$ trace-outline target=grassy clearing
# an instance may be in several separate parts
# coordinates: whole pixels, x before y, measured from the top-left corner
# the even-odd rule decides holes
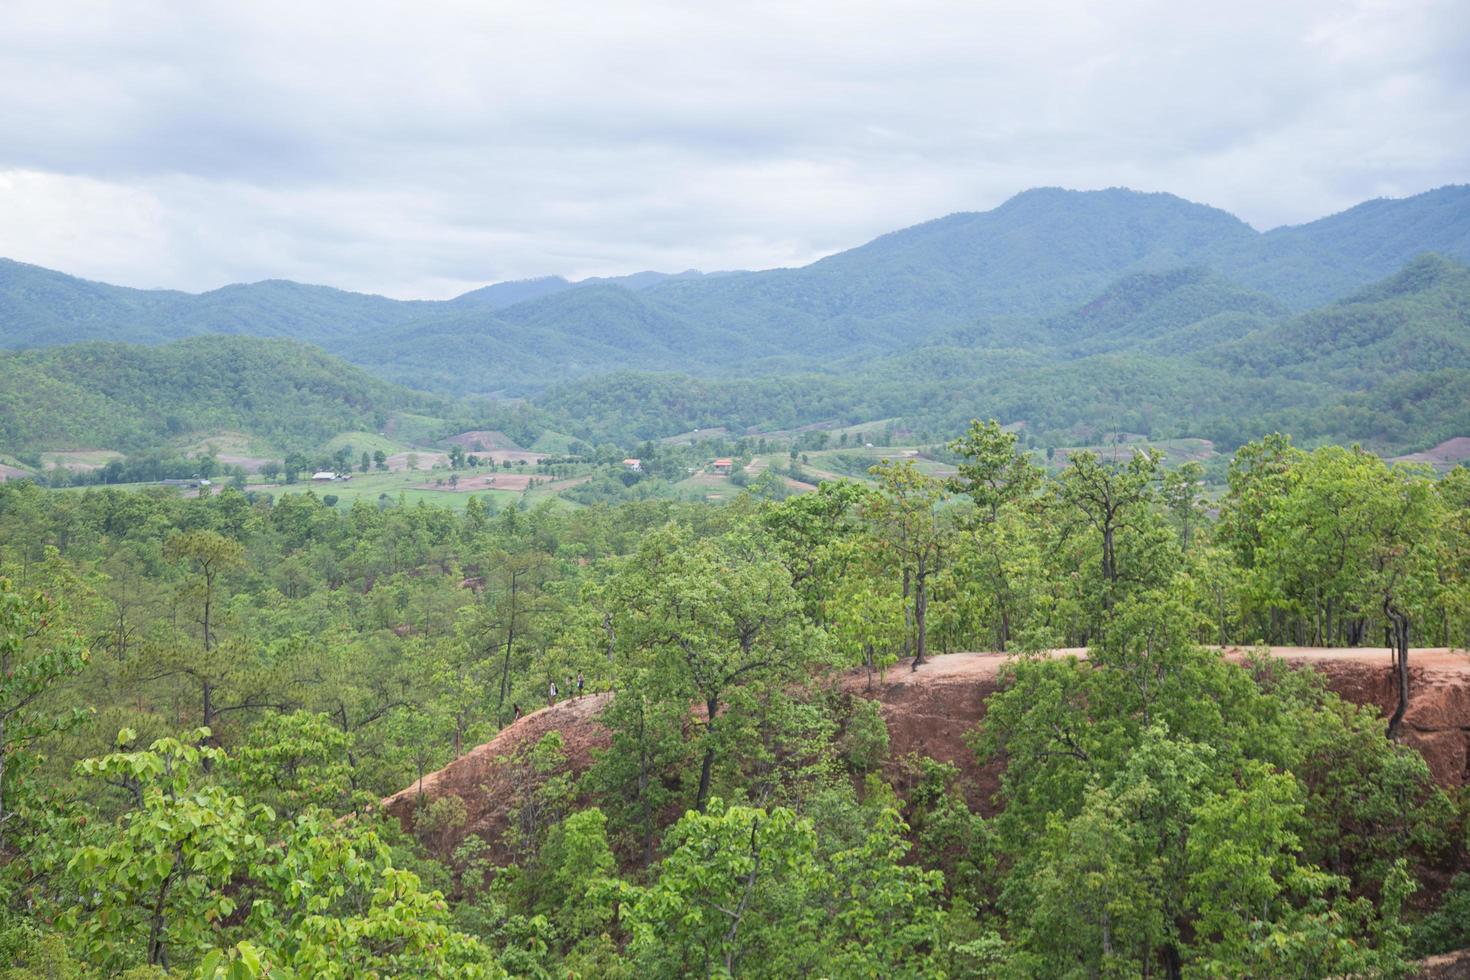
[[[436,442],[444,433],[445,423],[443,419],[409,413],[396,413],[389,420],[383,431],[383,435],[397,440],[405,445],[426,445]]]
[[[115,450],[99,449],[95,450],[85,450],[50,452],[40,454],[44,469],[63,467],[74,469],[93,469],[103,466],[111,460],[124,458],[124,454]]]
[[[367,431],[349,431],[338,434],[324,445],[324,452],[333,453],[345,446],[350,446],[356,455],[365,451],[372,452],[381,451],[388,455],[404,452],[413,448],[412,446],[381,434]]]
[[[540,434],[536,440],[527,448],[532,451],[554,455],[564,455],[569,453],[571,444],[577,441],[574,437],[558,432],[547,431]]]
[[[269,458],[281,455],[276,448],[260,440],[243,433],[231,431],[223,431],[193,437],[193,442],[181,448],[180,452],[185,455],[195,456],[207,453],[211,450],[221,455]]]

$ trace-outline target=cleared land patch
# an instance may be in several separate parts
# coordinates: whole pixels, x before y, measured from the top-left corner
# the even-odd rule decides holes
[[[1440,443],[1430,449],[1392,458],[1390,462],[1429,464],[1439,470],[1448,470],[1470,460],[1470,437],[1457,436]]]
[[[89,471],[100,468],[114,459],[124,459],[124,454],[118,451],[102,449],[82,450],[48,452],[40,455],[44,469],[63,468],[78,472]]]
[[[470,430],[450,437],[443,441],[448,444],[459,445],[469,452],[480,453],[493,450],[501,450],[514,451],[522,448],[505,433],[498,430]]]

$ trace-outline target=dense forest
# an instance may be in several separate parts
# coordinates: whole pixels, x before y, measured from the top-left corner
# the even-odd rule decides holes
[[[719,507],[648,500],[614,506],[444,509],[387,500],[333,508],[315,495],[224,491],[188,500],[166,490],[49,492],[25,482],[0,486],[0,976],[931,976],[1066,977],[1403,976],[1415,957],[1470,945],[1466,797],[1436,786],[1422,757],[1401,741],[1413,647],[1470,642],[1470,469],[1435,478],[1354,448],[1299,449],[1276,434],[1240,447],[1223,498],[1207,503],[1194,464],[1165,470],[1155,452],[1075,453],[1055,476],[1038,470],[1011,431],[975,422],[951,447],[958,474],[940,481],[907,461],[880,464],[870,485],[838,480],[782,501],[752,491]],[[1015,653],[969,742],[977,758],[1005,760],[992,806],[974,808],[956,767],[922,757],[892,759],[884,719],[862,681],[889,670],[923,673],[941,651],[990,649]],[[599,694],[612,744],[575,778],[556,731],[501,765],[509,775],[509,829],[497,840],[464,833],[463,801],[424,798],[407,832],[376,805],[546,701],[550,684],[570,693]],[[1386,718],[1333,696],[1317,675],[1259,654],[1228,660],[1218,644],[1378,645],[1394,648],[1399,708]],[[1086,658],[1047,653],[1085,645]]]

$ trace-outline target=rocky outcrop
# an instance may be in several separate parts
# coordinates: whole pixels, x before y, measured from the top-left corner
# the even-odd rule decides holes
[[[999,670],[1007,658],[1001,654],[967,653],[936,657],[915,672],[900,664],[868,690],[863,674],[843,678],[842,686],[853,695],[873,698],[880,703],[890,733],[890,775],[901,784],[905,774],[899,761],[910,752],[955,764],[967,783],[971,806],[990,813],[1002,768],[1000,760],[981,766],[964,738],[984,716],[986,699],[997,689]],[[505,828],[512,792],[510,774],[502,761],[529,747],[554,728],[562,733],[571,769],[580,773],[591,764],[593,752],[608,745],[609,735],[596,719],[609,696],[597,695],[535,711],[452,763],[382,802],[384,809],[410,827],[418,802],[452,794],[464,799],[468,818],[463,831],[496,842]],[[1440,650],[1419,650],[1411,655],[1411,699],[1404,726],[1403,740],[1423,754],[1437,782],[1450,788],[1470,782],[1470,655]],[[1353,703],[1375,706],[1386,715],[1396,700],[1396,686],[1387,653],[1382,650],[1334,650],[1284,649],[1273,651],[1284,660],[1322,671],[1330,688]]]

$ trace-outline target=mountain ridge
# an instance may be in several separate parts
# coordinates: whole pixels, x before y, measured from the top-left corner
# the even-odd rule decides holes
[[[732,273],[644,273],[571,282],[558,276],[495,284],[444,301],[400,300],[278,280],[227,286],[201,294],[133,289],[84,280],[8,260],[0,263],[0,347],[33,347],[95,339],[155,343],[209,333],[288,337],[321,347],[394,382],[457,394],[532,394],[550,384],[621,370],[671,370],[720,377],[814,371],[913,350],[949,337],[1009,336],[1072,310],[1131,277],[1197,267],[1220,281],[1210,289],[1235,295],[1245,310],[1217,310],[1225,319],[1168,340],[1183,352],[1260,327],[1251,317],[1303,312],[1366,288],[1427,251],[1470,262],[1470,185],[1451,185],[1409,198],[1371,201],[1314,222],[1259,232],[1228,212],[1160,191],[1030,189],[988,211],[960,212],[894,231],[799,268]]]

